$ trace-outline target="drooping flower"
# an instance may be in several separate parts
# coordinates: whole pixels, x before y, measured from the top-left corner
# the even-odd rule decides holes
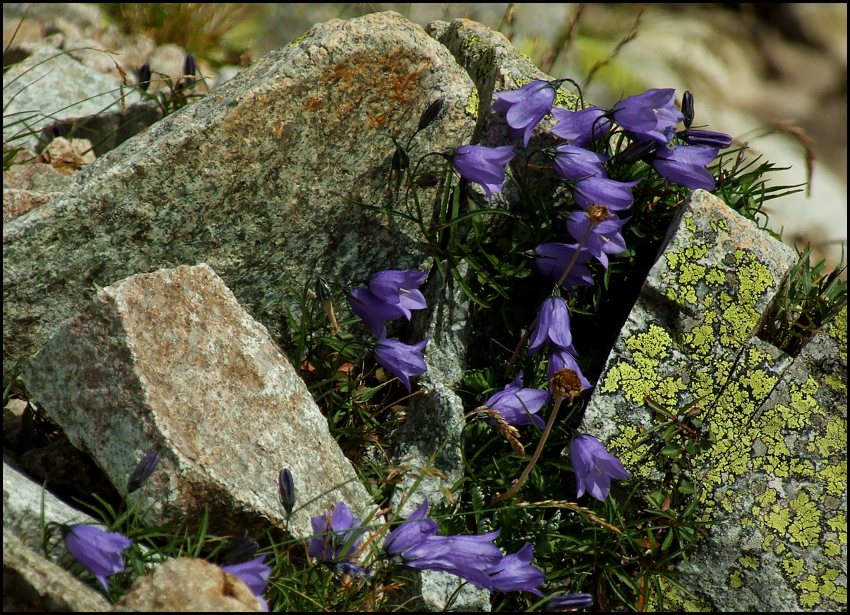
[[[558,349],[553,351],[550,355],[548,369],[548,378],[550,382],[550,387],[555,375],[564,370],[570,370],[577,375],[581,393],[592,386],[590,382],[585,378],[575,357],[576,353],[574,347],[566,349]]]
[[[560,81],[549,82],[542,80],[535,80],[522,87],[512,91],[499,92],[494,94],[496,101],[492,107],[494,111],[506,114],[506,119],[513,136],[522,135],[524,148],[528,146],[531,134],[542,118],[551,110],[556,94],[556,88],[560,85]]]
[[[266,588],[269,577],[272,569],[264,563],[266,555],[260,555],[253,559],[242,563],[220,566],[221,570],[227,573],[238,577],[246,584],[262,606],[264,611],[269,612],[269,607],[262,595]]]
[[[552,161],[553,166],[557,175],[566,180],[580,180],[590,177],[607,177],[604,165],[607,156],[573,145],[561,145],[556,148]]]
[[[379,339],[375,348],[375,356],[378,363],[397,377],[409,392],[411,391],[410,378],[424,373],[428,370],[424,357],[424,350],[429,340],[427,338],[415,344],[409,345],[393,339]]]
[[[715,180],[711,173],[706,169],[706,165],[713,161],[718,152],[717,148],[702,146],[693,146],[679,145],[671,148],[663,147],[657,149],[654,153],[650,164],[661,176],[670,181],[692,189],[701,188],[710,191],[715,190]]]
[[[471,182],[481,185],[488,197],[500,192],[505,179],[505,167],[515,156],[513,145],[492,147],[473,145],[466,145],[458,148],[449,157],[453,165],[463,178]]]
[[[576,182],[571,192],[576,202],[581,208],[586,209],[593,205],[602,205],[613,211],[621,211],[629,208],[632,204],[634,199],[631,191],[641,180],[636,180],[628,182],[619,181],[602,177],[590,177]]]
[[[558,122],[550,131],[557,136],[567,140],[574,146],[582,146],[604,138],[611,129],[611,123],[606,117],[606,111],[597,107],[590,107],[577,111],[571,111],[567,109],[557,108],[552,109],[552,114]]]
[[[579,435],[571,442],[570,455],[577,482],[577,498],[579,498],[586,492],[596,499],[602,501],[606,499],[610,491],[611,479],[626,479],[631,477],[618,458],[610,454],[598,439],[590,435]]]
[[[415,270],[387,270],[376,273],[370,280],[367,288],[353,289],[349,296],[349,302],[354,312],[369,326],[376,338],[386,337],[385,322],[403,317],[410,321],[412,311],[428,307],[424,297],[418,289],[428,277],[428,273]]]
[[[570,318],[568,306],[561,297],[550,297],[545,300],[539,309],[537,320],[530,336],[529,354],[534,356],[547,342],[554,348],[566,349],[572,345],[572,336],[570,328]]]
[[[541,273],[557,283],[562,277],[577,250],[577,244],[548,243],[538,246],[535,250],[536,256],[535,265]],[[574,286],[593,286],[592,274],[585,264],[591,258],[590,254],[582,250],[578,250],[578,255],[568,274],[561,284],[567,290]]]
[[[427,498],[411,515],[388,535],[384,543],[384,549],[391,555],[399,557],[404,565],[419,570],[431,570],[447,572],[465,579],[475,586],[488,589],[492,589],[492,582],[489,574],[485,571],[497,564],[504,555],[492,542],[499,535],[498,531],[482,535],[437,536],[438,527],[434,521],[427,519],[429,503]]]
[[[593,599],[591,595],[586,593],[573,594],[565,595],[554,598],[547,603],[546,610],[551,611],[571,611],[584,608],[590,608],[593,604]]]
[[[147,453],[139,462],[134,470],[128,479],[127,488],[127,494],[131,493],[141,488],[156,468],[159,462],[160,456],[157,451],[153,450]]]
[[[537,587],[545,581],[545,575],[540,569],[530,563],[534,552],[532,543],[526,543],[520,550],[513,554],[502,557],[498,564],[487,570],[491,580],[493,590],[506,592],[511,591],[527,591],[542,598],[542,593]]]
[[[675,90],[671,88],[654,88],[643,93],[625,98],[616,104],[611,110],[610,117],[633,137],[639,139],[651,139],[661,143],[668,143],[674,134],[674,127],[685,118],[675,106]]]
[[[311,522],[313,533],[308,546],[308,552],[311,557],[317,560],[332,561],[345,561],[350,559],[357,547],[365,531],[362,521],[356,518],[344,502],[338,502],[330,513],[313,516]]]
[[[614,214],[609,212],[608,216],[603,220],[599,222],[591,218],[596,206],[592,206],[585,211],[576,211],[571,213],[566,224],[568,231],[577,242],[586,237],[582,248],[597,259],[607,270],[608,264],[608,254],[618,254],[626,250],[626,244],[621,232],[622,228],[630,218],[620,219]]]
[[[78,524],[67,528],[63,528],[65,545],[72,556],[93,574],[105,591],[109,590],[107,578],[124,570],[125,565],[122,553],[133,545],[133,541],[118,532],[107,532],[91,525],[85,524]]]
[[[279,491],[279,501],[289,517],[291,515],[295,502],[295,494],[294,481],[290,470],[287,468],[280,471],[278,483]]]
[[[532,422],[540,428],[544,426],[543,419],[536,414],[547,404],[550,398],[548,391],[530,388],[523,388],[522,379],[523,375],[521,371],[515,380],[507,385],[503,390],[496,393],[490,397],[484,402],[483,406],[497,411],[505,420],[508,424],[516,426],[532,424]]]

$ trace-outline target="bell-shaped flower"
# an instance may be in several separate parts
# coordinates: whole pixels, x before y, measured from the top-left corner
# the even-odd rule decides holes
[[[628,97],[620,101],[613,107],[609,116],[628,133],[633,137],[639,139],[651,139],[661,143],[668,143],[673,136],[675,126],[684,119],[684,115],[675,107],[675,90],[671,88],[655,88],[640,94]]]
[[[535,265],[542,274],[557,283],[562,277],[577,250],[577,244],[549,243],[538,246],[535,250]],[[575,286],[593,286],[592,274],[585,264],[592,257],[583,250],[578,250],[579,254],[576,258],[566,277],[561,283],[562,287],[568,290]]]
[[[334,506],[331,512],[311,517],[311,524],[313,533],[308,546],[308,552],[311,557],[318,560],[335,561],[339,560],[344,561],[350,559],[358,545],[365,531],[362,522],[356,518],[344,502],[340,502]]]
[[[219,567],[225,572],[238,577],[246,584],[262,606],[264,611],[269,612],[268,605],[262,595],[266,588],[271,569],[268,565],[264,564],[265,555],[261,555],[251,560],[237,564],[226,565]]]
[[[715,180],[711,173],[706,169],[706,165],[712,162],[718,153],[717,148],[704,146],[692,146],[681,145],[670,148],[664,147],[658,148],[654,153],[650,164],[660,175],[669,181],[693,189],[701,188],[710,191],[715,190]]]
[[[564,370],[572,370],[578,377],[579,384],[580,389],[578,393],[582,392],[592,386],[583,374],[575,357],[576,353],[574,347],[566,349],[558,349],[553,351],[550,355],[548,369],[548,378],[551,383],[556,374]]]
[[[93,575],[105,591],[109,590],[107,578],[126,569],[122,553],[133,545],[133,541],[118,532],[107,532],[91,525],[85,524],[78,524],[67,528],[63,528],[65,545],[70,554]]]
[[[378,363],[393,374],[404,385],[409,393],[411,389],[410,378],[423,374],[428,370],[424,357],[424,350],[429,340],[427,338],[413,345],[405,344],[395,339],[378,339],[375,349],[375,356]]]
[[[539,309],[537,320],[530,336],[529,354],[534,355],[548,342],[552,347],[563,349],[572,346],[572,339],[569,310],[565,301],[559,297],[550,297],[545,300]]]
[[[577,111],[571,111],[567,109],[559,108],[552,109],[552,115],[558,122],[550,131],[557,136],[567,140],[574,146],[583,146],[602,139],[606,137],[610,131],[612,126],[606,115],[606,111],[597,107],[590,107]]]
[[[596,499],[602,501],[606,499],[609,493],[612,479],[626,479],[631,477],[618,458],[610,454],[598,439],[590,435],[580,435],[573,439],[570,448],[570,456],[577,482],[577,499],[586,492]]]
[[[619,254],[626,250],[626,244],[621,232],[622,228],[630,218],[621,219],[612,214],[606,219],[595,224],[591,219],[588,211],[576,211],[571,213],[566,224],[568,231],[576,241],[580,241],[584,237],[583,249],[597,259],[607,270],[608,266],[608,254]]]
[[[505,179],[505,166],[516,156],[513,146],[505,146],[491,147],[475,145],[466,145],[457,148],[449,158],[455,168],[463,178],[471,182],[481,185],[488,197],[500,192]]]
[[[482,535],[432,536],[420,543],[400,553],[404,565],[420,570],[430,570],[446,572],[459,576],[479,588],[492,589],[492,581],[486,570],[497,564],[504,555],[493,542],[499,536],[500,530]]]
[[[548,391],[530,388],[523,388],[522,377],[523,375],[521,371],[518,376],[502,390],[491,396],[484,402],[483,406],[498,412],[508,424],[516,426],[527,425],[533,423],[539,428],[543,428],[544,422],[537,414],[548,402],[550,398]]]
[[[573,197],[578,205],[584,209],[594,205],[602,205],[613,211],[621,211],[627,209],[632,205],[634,198],[631,190],[639,183],[640,179],[628,182],[619,181],[602,177],[590,177],[576,182],[572,190]]]
[[[384,542],[384,549],[391,555],[399,555],[405,551],[418,545],[438,533],[438,527],[436,522],[427,518],[429,502],[426,498],[418,508],[408,516],[406,520],[388,534]]]
[[[496,565],[486,571],[490,576],[493,590],[506,592],[513,591],[527,591],[539,597],[544,596],[537,587],[545,581],[545,575],[540,569],[530,563],[533,556],[533,547],[532,543],[526,543],[520,550],[513,554],[504,556]]]
[[[557,175],[566,180],[580,180],[590,177],[606,177],[606,172],[604,164],[607,158],[606,156],[574,145],[560,145],[555,150],[555,154],[552,159],[552,164]]]
[[[540,121],[551,109],[555,99],[557,86],[560,82],[549,82],[542,80],[535,80],[522,87],[512,91],[499,92],[494,94],[496,101],[492,107],[494,111],[505,114],[513,136],[522,136],[524,148],[528,146],[531,134]]]
[[[354,312],[369,326],[376,338],[386,337],[385,322],[403,317],[410,319],[412,310],[425,309],[427,305],[424,297],[418,288],[427,279],[428,273],[415,270],[387,270],[376,273],[370,280],[367,288],[353,289],[349,296],[349,302]]]

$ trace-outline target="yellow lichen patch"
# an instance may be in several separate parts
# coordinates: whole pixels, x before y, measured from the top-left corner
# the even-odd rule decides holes
[[[848,315],[846,305],[833,320],[830,324],[828,329],[830,337],[834,339],[837,343],[840,358],[846,365],[847,359],[847,319]]]
[[[645,462],[651,449],[645,438],[641,437],[640,431],[635,425],[626,425],[620,434],[609,442],[609,449],[619,457],[622,464],[637,478],[648,478],[651,474],[652,467]]]
[[[476,118],[478,117],[478,111],[480,102],[479,93],[477,87],[473,87],[467,100],[466,104],[464,108],[465,113],[471,117]]]
[[[728,585],[734,589],[740,589],[743,585],[742,574],[740,570],[735,569],[730,572],[728,580]]]
[[[826,494],[838,497],[846,490],[847,482],[847,461],[845,459],[837,462],[822,469],[819,475],[824,484],[824,490]]]
[[[750,556],[743,556],[739,558],[738,562],[742,567],[751,569],[756,570],[760,567],[760,563],[758,559],[754,557]]]
[[[835,419],[827,421],[826,428],[826,432],[818,436],[809,444],[808,448],[811,452],[816,448],[820,456],[826,458],[841,451],[846,450],[847,442],[846,422],[843,420]]]
[[[784,558],[781,563],[781,566],[788,576],[790,578],[796,578],[805,571],[805,563],[803,559],[793,557],[789,555]]]
[[[846,397],[847,393],[847,389],[846,382],[839,377],[832,374],[824,376],[823,381],[827,386],[836,391],[842,395]]]
[[[804,547],[815,546],[821,534],[821,526],[822,514],[816,504],[804,489],[799,494],[789,502],[789,508],[791,512],[790,522],[787,532],[790,540]]]

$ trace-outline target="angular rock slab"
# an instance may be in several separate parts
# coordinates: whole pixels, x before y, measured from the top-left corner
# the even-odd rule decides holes
[[[8,528],[3,526],[3,612],[107,612],[112,610],[109,601],[100,594],[77,579],[58,565],[44,558],[26,544]]]
[[[210,509],[209,523],[220,531],[240,534],[267,529],[269,522],[283,526],[277,486],[279,470],[289,468],[294,477],[298,501],[288,528],[298,537],[311,535],[310,516],[323,513],[338,501],[345,501],[360,518],[369,519],[372,512],[372,500],[329,432],[326,421],[299,376],[278,349],[266,330],[240,307],[233,294],[210,267],[205,264],[137,275],[101,290],[81,313],[63,324],[49,343],[29,363],[21,376],[27,387],[75,446],[89,452],[120,492],[138,460],[151,448],[160,450],[161,462],[139,494],[152,519],[196,523],[206,504]]]
[[[798,610],[811,608],[814,596],[805,597],[805,586],[814,581],[846,587],[846,565],[837,560],[847,539],[835,526],[846,518],[846,448],[846,405],[818,402],[815,394],[825,386],[796,373],[804,357],[792,358],[756,336],[763,314],[785,275],[797,259],[793,250],[769,237],[707,192],[697,190],[682,209],[605,366],[584,417],[583,430],[599,437],[633,474],[652,487],[663,472],[660,439],[647,433],[656,424],[644,401],[647,396],[668,411],[681,413],[688,406],[702,409],[699,417],[717,440],[690,460],[690,478],[696,486],[701,518],[711,527],[698,553],[683,569],[688,571],[685,586],[692,588],[706,601],[702,608],[721,610]],[[822,604],[831,604],[839,590],[821,594]],[[833,372],[840,353],[827,352]],[[834,440],[839,433],[843,448],[835,449]],[[843,354],[842,374],[846,368],[846,336]],[[680,597],[678,607],[695,607]],[[843,485],[836,483],[836,472],[845,476]],[[784,389],[787,403],[776,401]]]
[[[103,156],[76,177],[77,185],[65,196],[4,225],[4,375],[18,359],[29,357],[49,338],[61,322],[83,308],[94,285],[104,286],[133,274],[186,264],[209,263],[222,277],[244,307],[277,337],[289,310],[298,318],[303,291],[320,275],[335,287],[362,284],[379,269],[419,267],[429,258],[417,224],[350,203],[384,206],[393,153],[392,134],[405,141],[416,131],[420,115],[437,97],[446,100],[440,117],[414,138],[411,159],[432,151],[447,151],[469,142],[476,119],[466,111],[475,87],[447,50],[416,25],[392,12],[321,24],[285,48],[272,52],[205,98],[178,111]],[[428,220],[429,193],[419,197]]]

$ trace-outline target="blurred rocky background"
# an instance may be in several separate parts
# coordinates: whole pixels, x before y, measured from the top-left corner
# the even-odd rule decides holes
[[[696,100],[696,124],[733,134],[737,145],[748,144],[752,153],[787,169],[773,174],[773,185],[807,184],[806,190],[766,203],[770,229],[781,232],[784,242],[800,247],[810,242],[816,259],[826,258],[830,270],[841,260],[847,237],[847,4],[704,4],[453,3],[99,4],[8,4],[4,4],[4,67],[22,56],[20,49],[46,40],[63,49],[102,46],[119,53],[115,57],[134,78],[133,69],[148,61],[153,69],[179,76],[185,51],[193,53],[212,88],[270,50],[291,43],[315,23],[392,9],[422,25],[436,19],[471,18],[502,32],[546,73],[578,81],[587,100],[602,107],[651,87],[674,87],[680,95],[690,89]],[[116,64],[101,52],[85,50],[74,55],[88,54],[108,73]]]

